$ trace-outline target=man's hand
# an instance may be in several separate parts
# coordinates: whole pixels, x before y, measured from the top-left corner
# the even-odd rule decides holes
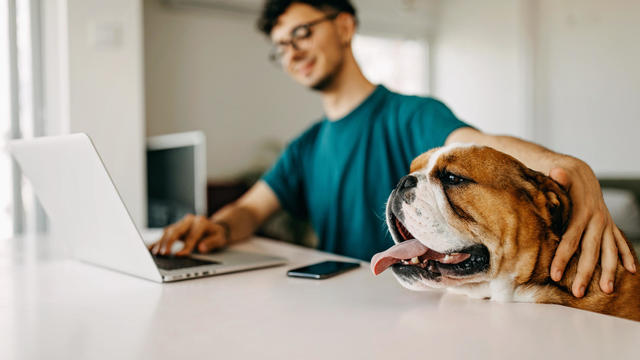
[[[228,244],[227,231],[223,225],[216,223],[205,217],[188,214],[181,220],[165,228],[162,238],[155,243],[149,246],[149,250],[155,255],[170,255],[172,246],[177,241],[184,241],[184,247],[175,255],[179,256],[185,256],[190,254],[197,245],[198,252],[205,253],[215,249],[223,247]]]
[[[587,284],[591,279],[598,260],[600,257],[602,271],[599,286],[606,293],[613,292],[614,279],[619,255],[625,268],[629,271],[635,273],[634,258],[622,234],[614,222],[604,202],[599,183],[594,173],[586,163],[574,158],[567,158],[562,166],[551,169],[549,176],[562,185],[569,191],[573,204],[573,208],[570,223],[556,251],[551,268],[551,276],[554,281],[560,281],[567,263],[581,244],[581,252],[578,263],[577,273],[572,285],[572,291],[575,297],[580,297],[584,295]]]

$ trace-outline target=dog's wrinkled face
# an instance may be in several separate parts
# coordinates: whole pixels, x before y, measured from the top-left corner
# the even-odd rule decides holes
[[[504,273],[514,278],[530,276],[535,263],[541,239],[546,233],[561,234],[568,220],[570,206],[567,194],[554,182],[542,174],[529,169],[512,157],[487,147],[457,144],[432,150],[416,158],[411,165],[411,172],[400,181],[389,197],[386,210],[387,224],[396,246],[372,258],[372,266],[376,275],[390,266],[400,282],[407,288],[418,290],[434,287],[447,287],[489,281]]]

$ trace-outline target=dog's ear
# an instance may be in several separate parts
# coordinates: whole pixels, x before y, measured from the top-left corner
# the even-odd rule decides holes
[[[426,167],[428,163],[430,157],[435,151],[439,149],[440,148],[434,148],[420,155],[413,160],[410,165],[410,173],[420,170]]]
[[[549,212],[552,232],[560,239],[566,230],[570,220],[572,205],[568,191],[563,188],[560,184],[542,173],[527,168],[525,171],[525,177],[529,182],[533,183],[544,197],[546,207]]]

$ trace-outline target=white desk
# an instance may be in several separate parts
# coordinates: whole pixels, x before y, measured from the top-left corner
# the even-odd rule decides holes
[[[640,323],[554,305],[502,304],[437,292],[412,292],[401,287],[388,271],[377,277],[371,275],[367,263],[360,269],[326,280],[295,279],[284,276],[287,269],[337,256],[269,240],[257,239],[238,247],[248,250],[284,255],[291,261],[285,266],[162,285],[70,260],[40,260],[26,259],[12,251],[0,251],[0,359],[226,359],[480,359],[539,359],[543,358],[586,359],[640,359]]]

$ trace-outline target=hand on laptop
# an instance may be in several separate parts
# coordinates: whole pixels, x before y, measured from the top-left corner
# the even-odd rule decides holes
[[[173,244],[177,241],[184,241],[184,247],[175,255],[180,256],[188,255],[197,247],[198,252],[205,253],[223,247],[228,243],[227,229],[219,223],[213,222],[208,217],[188,214],[181,220],[165,228],[161,239],[148,247],[151,252],[155,255],[170,255]]]

